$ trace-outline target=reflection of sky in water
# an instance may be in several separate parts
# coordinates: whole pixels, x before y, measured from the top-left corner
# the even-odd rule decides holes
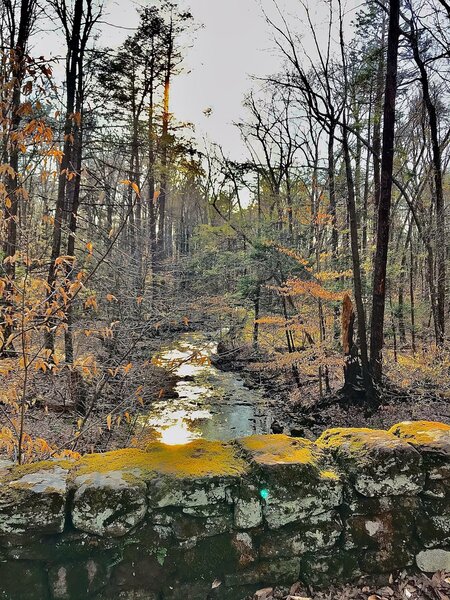
[[[200,385],[196,385],[192,382],[181,381],[175,386],[175,390],[178,394],[180,398],[187,398],[193,401],[195,401],[201,398],[205,398],[212,395],[213,391],[206,387]]]
[[[161,430],[160,435],[160,441],[166,444],[171,445],[175,445],[186,444],[202,436],[201,435],[200,432],[194,432],[189,429],[188,424],[181,420],[166,428]]]
[[[242,380],[234,373],[220,371],[209,362],[209,358],[215,350],[215,346],[200,334],[185,334],[178,343],[176,348],[170,348],[161,352],[157,358],[179,378],[188,377],[189,379],[179,381],[175,387],[178,398],[154,401],[148,416],[139,418],[139,424],[166,444],[184,444],[200,437],[216,440],[225,440],[268,431],[270,419],[261,396],[257,391],[251,391],[245,387]]]
[[[202,436],[201,431],[196,427],[195,422],[211,418],[211,413],[207,410],[194,410],[178,408],[166,404],[165,406],[161,406],[159,410],[154,408],[153,412],[147,417],[141,417],[139,421],[139,425],[156,433],[161,441],[167,444],[184,444],[189,442]]]

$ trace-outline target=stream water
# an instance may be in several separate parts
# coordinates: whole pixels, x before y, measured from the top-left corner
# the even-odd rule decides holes
[[[156,400],[147,416],[141,417],[139,425],[151,433],[151,437],[167,444],[183,444],[201,437],[211,440],[227,440],[257,433],[267,433],[270,429],[271,418],[267,404],[261,392],[247,388],[239,374],[221,371],[212,364],[210,359],[217,349],[217,344],[202,333],[188,333],[182,335],[178,340],[165,348],[155,357],[157,364],[172,371],[179,379],[175,387],[176,398]]]

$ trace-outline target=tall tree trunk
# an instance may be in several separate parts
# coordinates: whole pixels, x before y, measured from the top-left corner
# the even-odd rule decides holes
[[[390,0],[386,78],[384,110],[383,144],[381,166],[380,199],[378,213],[376,254],[375,252],[374,265],[370,359],[373,382],[380,384],[382,376],[382,351],[384,340],[384,323],[386,292],[386,275],[389,240],[394,150],[395,118],[395,105],[397,89],[397,69],[398,53],[400,0]]]
[[[143,279],[143,246],[142,223],[142,206],[140,194],[137,194],[136,197],[133,224],[133,229],[131,237],[132,243],[132,252],[134,272],[134,290],[138,296],[142,295],[144,290]],[[139,121],[138,114],[133,114],[133,132],[132,147],[133,161],[132,180],[140,191],[140,167],[139,144],[139,130],[138,132]]]
[[[410,299],[411,317],[411,337],[412,351],[414,355],[416,352],[416,343],[415,320],[415,308],[414,285],[414,261],[413,242],[411,236],[410,243],[410,259],[409,282]]]
[[[55,212],[50,261],[47,280],[49,298],[47,305],[51,310],[56,290],[57,266],[56,262],[61,253],[63,220],[67,211],[67,203],[66,191],[69,172],[72,168],[73,128],[78,66],[79,60],[81,25],[83,10],[83,0],[75,0],[71,36],[68,42],[68,56],[66,72],[66,106],[64,132],[63,155],[60,166],[57,198]],[[45,337],[45,346],[53,355],[54,351],[56,320],[50,317]]]
[[[377,229],[377,222],[380,198],[380,165],[381,145],[381,129],[383,98],[383,85],[385,66],[385,49],[386,19],[384,11],[382,11],[382,27],[380,45],[380,52],[376,77],[376,84],[374,104],[373,129],[373,168],[374,190],[374,208],[373,231],[375,236]]]
[[[289,169],[286,169],[286,174],[285,178],[286,182],[286,194],[288,217],[288,240],[290,244],[294,244],[293,223],[293,204],[292,197],[291,180],[290,176]]]
[[[409,37],[413,52],[414,59],[419,70],[423,96],[428,116],[432,150],[433,177],[436,213],[436,247],[437,293],[436,297],[437,303],[437,345],[443,345],[445,337],[445,317],[446,273],[445,238],[446,234],[445,227],[445,210],[443,188],[442,160],[439,139],[436,105],[431,96],[430,84],[427,70],[419,50],[417,30],[411,18],[410,25],[410,33]]]
[[[78,59],[78,73],[76,103],[75,110],[77,115],[74,119],[72,159],[75,174],[74,178],[68,182],[67,186],[69,214],[69,232],[67,244],[67,256],[75,256],[75,247],[78,213],[80,201],[83,140],[83,111],[84,89],[83,65],[84,59],[84,48],[81,48]],[[66,309],[66,330],[64,335],[65,345],[65,360],[68,365],[73,365],[74,357],[73,334],[73,303],[70,301]],[[74,265],[72,265],[67,274],[67,278],[69,282],[73,281],[75,277]],[[74,397],[74,404],[77,405],[78,401]]]
[[[164,254],[164,237],[166,226],[166,207],[168,187],[168,161],[169,139],[169,125],[170,115],[169,111],[170,105],[170,88],[172,71],[173,51],[173,22],[171,17],[168,39],[166,62],[166,69],[164,83],[163,112],[162,121],[162,132],[160,145],[161,147],[161,180],[159,200],[159,214],[157,244],[157,262],[160,261]]]
[[[368,237],[368,205],[370,181],[370,162],[371,152],[369,148],[367,148],[366,164],[365,169],[364,185],[362,211],[362,251],[363,261],[367,253]],[[373,104],[373,86],[371,85],[367,123],[367,141],[369,146],[371,143],[371,128]]]
[[[21,91],[23,79],[25,75],[25,58],[30,32],[34,18],[35,6],[35,0],[22,0],[20,6],[20,19],[16,40],[11,31],[11,70],[13,86],[11,104],[11,122],[9,136],[10,140],[9,159],[9,165],[12,171],[6,175],[6,189],[9,202],[5,201],[4,208],[4,218],[6,226],[6,236],[3,249],[6,259],[14,257],[18,248],[18,237],[17,226],[19,207],[19,195],[18,191],[20,187],[19,172],[19,149],[14,137],[19,131],[21,120],[20,110],[21,102]],[[5,301],[1,311],[5,313],[10,312],[12,307],[9,298],[12,294],[16,273],[15,260],[4,260],[3,264],[7,281],[4,292]],[[13,330],[13,325],[8,324],[4,327],[3,336],[4,340],[0,348],[0,357],[14,354],[14,347],[7,342]]]
[[[154,124],[154,92],[155,62],[154,39],[152,37],[152,49],[150,63],[149,87],[148,140],[148,201],[149,233],[149,246],[151,271],[153,276],[155,269],[155,260],[157,247],[156,244],[156,200],[155,193],[156,189],[155,184],[155,161],[156,157],[155,144],[156,138]],[[152,284],[152,291],[154,286]]]
[[[347,183],[347,207],[349,219],[351,251],[353,268],[354,290],[355,300],[357,311],[357,325],[362,367],[363,378],[366,391],[370,397],[371,389],[371,381],[369,371],[368,346],[367,341],[366,321],[363,297],[362,279],[361,274],[357,221],[353,176],[346,124],[346,118],[344,114],[344,125],[342,129],[343,141],[343,149]]]
[[[335,157],[334,148],[336,124],[332,121],[329,126],[327,150],[328,191],[329,193],[329,211],[331,218],[331,225],[332,229],[331,234],[331,249],[334,263],[337,259],[338,247],[338,234],[336,212],[336,195],[335,172]]]
[[[406,275],[407,255],[412,233],[412,221],[410,221],[406,239],[405,248],[402,254],[399,278],[398,297],[398,312],[397,314],[400,346],[404,346],[406,343],[406,333],[404,309],[404,292]]]
[[[260,304],[260,299],[261,285],[258,281],[257,285],[254,300],[254,315],[253,338],[253,348],[256,353],[258,351],[259,333],[259,326]]]

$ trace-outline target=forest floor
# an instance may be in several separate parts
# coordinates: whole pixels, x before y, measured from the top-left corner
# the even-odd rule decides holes
[[[278,588],[268,588],[260,590],[253,596],[253,600],[369,600],[450,600],[450,575],[445,573],[437,573],[428,578],[425,574],[403,571],[396,576],[381,577],[378,582],[373,579],[364,578],[354,584],[336,587],[332,587],[325,591],[317,592],[312,592],[299,583],[293,584],[289,590]]]
[[[187,331],[205,331],[209,333],[220,330],[218,316],[207,319],[200,309],[187,325],[180,316],[163,330],[151,332],[131,345],[127,335],[117,335],[117,344],[112,350],[107,341],[95,336],[84,338],[85,347],[77,349],[83,358],[81,369],[85,370],[82,383],[86,397],[87,420],[82,426],[82,436],[77,436],[80,420],[86,418],[74,408],[68,369],[33,372],[27,387],[28,408],[25,414],[25,431],[34,439],[43,438],[52,448],[61,449],[66,448],[80,452],[107,451],[132,444],[137,420],[142,414],[146,414],[153,401],[174,398],[174,390],[177,380],[171,372],[154,364],[152,357]],[[419,369],[413,377],[403,364],[392,362],[391,371],[396,380],[381,392],[379,409],[368,415],[364,399],[351,400],[337,391],[342,385],[342,366],[337,366],[330,374],[330,386],[333,392],[321,395],[316,375],[300,376],[300,387],[296,383],[290,368],[275,367],[270,345],[261,353],[255,354],[249,344],[237,334],[231,346],[220,351],[216,365],[221,369],[235,372],[244,379],[247,387],[263,392],[269,411],[273,414],[272,431],[315,440],[325,429],[332,427],[367,427],[387,429],[397,422],[407,420],[435,420],[450,423],[450,378],[446,374],[447,366],[440,370],[424,375]],[[7,382],[5,377],[0,391],[4,395],[3,385],[14,385],[14,381]],[[0,404],[0,411],[7,415],[9,406]],[[117,364],[122,365],[116,375],[110,375]],[[398,385],[407,375],[409,385]],[[125,360],[117,360],[122,356],[126,356]]]
[[[374,411],[368,413],[365,398],[350,398],[339,391],[343,383],[340,369],[330,375],[330,386],[333,391],[320,396],[317,377],[305,377],[300,379],[300,386],[297,385],[289,369],[274,370],[270,365],[270,357],[260,357],[256,360],[250,347],[244,346],[224,362],[219,359],[218,363],[222,368],[239,372],[249,387],[263,388],[273,415],[277,415],[273,425],[273,432],[282,431],[291,435],[315,439],[326,429],[332,427],[364,427],[388,429],[397,422],[415,420],[443,421],[450,424],[450,392],[448,379],[433,382],[425,379],[410,386],[402,387],[388,380],[386,386],[379,392],[379,407]]]
[[[93,336],[83,342],[84,348],[77,348],[81,358],[77,361],[77,369],[82,375],[75,385],[77,397],[82,396],[84,409],[77,407],[74,401],[73,386],[70,379],[70,369],[62,363],[57,368],[30,372],[26,390],[25,433],[32,440],[43,440],[55,451],[68,449],[80,453],[105,451],[130,446],[135,433],[137,419],[148,411],[148,408],[155,399],[173,398],[173,389],[177,380],[170,372],[152,363],[152,357],[166,344],[179,335],[178,328],[160,335],[149,335],[135,344],[130,342],[131,336],[118,336],[117,345],[112,348],[107,347],[102,339]],[[0,380],[0,397],[5,396],[9,389],[17,389],[22,393],[22,382],[19,377],[15,380],[13,374]],[[14,406],[0,402],[0,421],[14,418]],[[30,452],[27,460],[46,458],[47,450]],[[126,360],[117,359],[126,352]],[[0,446],[0,455],[8,452]],[[76,435],[81,428],[82,434]]]

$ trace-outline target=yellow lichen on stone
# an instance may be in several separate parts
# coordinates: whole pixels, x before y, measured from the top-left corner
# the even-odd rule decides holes
[[[75,471],[75,475],[84,475],[94,473],[106,473],[110,472],[138,470],[143,472],[150,471],[148,458],[145,452],[137,449],[126,448],[126,449],[117,450],[104,453],[87,454],[82,457],[76,466]]]
[[[292,438],[282,434],[273,434],[271,435],[256,435],[239,440],[241,447],[252,455],[253,459],[258,463],[267,465],[274,464],[307,464],[316,466],[320,458],[321,453],[314,443],[306,439]]]
[[[325,471],[321,471],[320,474],[321,478],[325,479],[338,480],[340,479],[339,475],[334,471],[326,470]]]
[[[389,432],[414,444],[421,445],[428,444],[434,442],[437,438],[442,436],[444,432],[450,432],[450,425],[439,422],[426,421],[422,421],[410,422],[409,421],[398,423],[391,427]]]
[[[166,474],[181,478],[196,478],[220,476],[238,476],[245,473],[247,466],[234,450],[231,445],[219,442],[212,442],[202,439],[183,445],[166,445],[159,442],[154,442],[148,445],[145,450],[131,448],[99,454],[86,455],[80,461],[76,471],[78,475],[96,472],[105,473],[111,471],[127,471],[137,475],[139,473],[145,477],[150,477],[160,474]]]
[[[56,466],[66,470],[69,470],[77,464],[75,461],[66,459],[60,459],[58,460],[50,460],[42,461],[21,465],[15,465],[6,476],[7,479],[17,479],[26,475],[37,473],[41,471],[46,471],[54,469]]]
[[[410,495],[414,495],[422,491],[425,478],[422,468],[422,460],[420,454],[410,445],[387,431],[364,428],[336,428],[325,431],[316,442],[319,447],[330,451],[354,486],[357,492],[368,497]]]
[[[188,444],[175,446],[167,445],[158,442],[150,444],[145,451],[151,456],[159,472],[170,474],[181,477],[233,476],[243,475],[249,467],[236,452],[232,445],[221,442],[199,439]]]
[[[393,434],[383,430],[378,430],[366,428],[334,428],[326,430],[317,440],[316,443],[319,447],[330,449],[338,449],[345,446],[346,450],[352,453],[356,453],[368,447],[368,446],[381,444],[391,446],[397,445],[400,441]]]

